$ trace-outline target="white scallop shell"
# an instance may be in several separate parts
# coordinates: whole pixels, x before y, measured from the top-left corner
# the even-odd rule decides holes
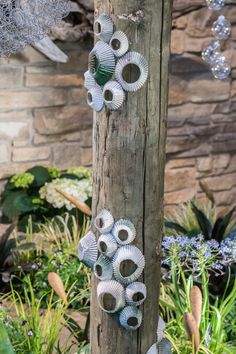
[[[87,95],[87,102],[88,104],[94,111],[99,112],[103,109],[104,103],[102,91],[102,89],[96,84],[97,85],[88,90]]]
[[[133,224],[130,220],[126,219],[119,219],[114,225],[113,230],[112,228],[112,233],[118,244],[119,243],[121,245],[126,245],[132,243],[136,236],[136,230]],[[124,240],[121,239],[122,232],[126,232],[125,233],[127,236],[128,237]]]
[[[113,266],[114,274],[116,280],[123,284],[128,284],[133,282],[137,280],[141,275],[143,271],[145,264],[145,259],[142,253],[136,246],[132,245],[126,245],[128,246],[123,246],[118,249],[113,258],[113,263],[112,261]],[[135,263],[137,267],[133,273],[127,276],[123,276],[120,271],[120,267],[122,262],[128,260],[129,260]]]
[[[82,263],[91,268],[93,268],[94,265],[97,260],[98,257],[98,253],[97,242],[95,234],[91,231],[89,231],[80,241],[78,247],[78,257]]]
[[[118,246],[116,241],[111,233],[106,233],[108,234],[103,234],[99,237],[98,242],[98,248],[100,252],[108,257],[113,257],[113,256],[117,250]]]
[[[125,93],[121,86],[118,82],[114,81],[108,81],[105,85],[103,89],[103,97],[105,104],[110,110],[115,111],[117,110],[122,106],[125,99]]]
[[[141,326],[142,320],[142,313],[137,307],[133,306],[127,306],[121,311],[119,319],[120,325],[127,330],[135,330]],[[131,321],[130,323],[128,322]]]
[[[107,233],[111,231],[113,227],[114,223],[114,219],[112,215],[108,210],[104,209],[95,217],[94,224],[98,231],[99,231],[102,233]]]
[[[145,300],[147,295],[147,290],[145,284],[141,282],[135,282],[128,285],[125,291],[125,295],[126,301],[128,305],[136,306],[140,306]],[[134,297],[139,295],[139,299],[136,300]]]
[[[124,32],[120,31],[116,31],[113,35],[109,43],[115,55],[115,56],[120,57],[122,56],[128,51],[129,47],[129,43],[128,38]]]
[[[111,17],[106,14],[102,14],[95,20],[94,25],[94,32],[95,36],[101,40],[106,41],[104,42],[109,42],[112,36],[114,28],[114,25],[112,20]]]
[[[109,313],[115,313],[119,311],[125,307],[125,301],[124,288],[121,284],[114,280],[109,280],[107,281],[102,281],[98,284],[97,289],[97,297],[99,306],[104,312]],[[102,301],[103,297],[107,294],[111,295],[114,297],[115,301],[115,305],[113,309],[109,309],[104,308]]]
[[[117,81],[118,81],[125,91],[131,92],[135,92],[136,91],[142,87],[146,81],[148,76],[148,64],[145,58],[140,54],[136,52],[128,52],[128,53],[118,60],[115,70],[115,77]],[[127,65],[132,64],[133,64],[137,66],[139,68],[140,74],[138,80],[132,83],[128,83],[123,77],[123,71]]]
[[[84,74],[84,87],[88,90],[94,87],[95,85],[96,87],[96,82],[90,72],[87,70]]]
[[[159,316],[158,324],[157,329],[157,343],[161,342],[161,339],[162,341],[164,335],[164,331],[166,327],[165,321],[162,319],[163,318]]]
[[[113,275],[113,269],[112,264],[110,260],[107,256],[101,255],[96,262],[93,267],[94,273],[97,278],[101,280],[111,280]]]
[[[163,338],[161,342],[159,344],[157,343],[153,344],[150,348],[146,354],[170,354],[172,353],[171,348],[171,344],[169,340],[165,338]]]

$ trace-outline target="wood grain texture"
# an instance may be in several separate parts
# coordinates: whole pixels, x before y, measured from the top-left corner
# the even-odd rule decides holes
[[[158,317],[158,300],[160,276],[160,256],[163,210],[162,204],[163,200],[165,153],[166,126],[168,94],[168,70],[171,18],[171,1],[161,0],[148,0],[144,1],[130,0],[96,0],[95,5],[95,17],[104,12],[112,16],[117,29],[122,30],[127,34],[130,41],[130,49],[143,54],[149,62],[149,77],[147,83],[137,93],[129,93],[123,111],[114,113],[107,110],[94,115],[94,153],[93,157],[94,179],[93,204],[93,216],[104,207],[110,209],[116,219],[123,217],[129,218],[135,225],[137,229],[137,238],[135,242],[145,255],[146,263],[143,279],[147,287],[147,299],[142,307],[143,315],[143,324],[139,330],[131,333],[124,330],[119,326],[117,317],[105,314],[98,307],[96,297],[96,280],[93,278],[92,291],[91,322],[91,354],[145,354],[149,348],[156,340],[156,336]],[[138,25],[129,21],[119,19],[118,15],[134,13],[139,10],[143,10],[145,16],[143,21]]]

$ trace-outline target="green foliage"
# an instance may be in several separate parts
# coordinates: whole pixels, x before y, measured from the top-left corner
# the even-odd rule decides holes
[[[23,174],[18,174],[13,176],[10,181],[16,188],[22,188],[26,189],[33,183],[34,179],[35,178],[33,174],[29,173],[21,173]]]
[[[2,321],[0,319],[0,353],[5,354],[15,354],[15,352],[10,341],[7,331]]]

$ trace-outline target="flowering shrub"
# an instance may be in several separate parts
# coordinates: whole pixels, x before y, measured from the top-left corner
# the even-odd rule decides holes
[[[12,177],[10,181],[16,188],[21,188],[26,189],[32,184],[34,180],[34,176],[30,173],[21,173],[23,174],[18,174]]]

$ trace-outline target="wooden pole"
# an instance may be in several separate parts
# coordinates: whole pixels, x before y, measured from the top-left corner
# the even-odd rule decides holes
[[[93,278],[92,287],[91,326],[91,354],[145,354],[151,345],[155,343],[158,317],[158,302],[160,278],[160,254],[162,230],[166,127],[168,96],[168,68],[171,25],[171,0],[95,0],[95,17],[102,13],[111,14],[117,30],[125,31],[130,41],[130,50],[139,52],[146,58],[149,64],[149,77],[146,85],[137,92],[129,94],[123,110],[117,113],[106,110],[94,115],[94,164],[93,216],[103,208],[108,208],[116,219],[123,217],[129,218],[135,225],[137,229],[137,238],[135,242],[145,255],[146,263],[143,279],[147,287],[147,299],[142,307],[143,315],[143,324],[139,330],[132,332],[128,332],[121,328],[115,316],[108,315],[100,310],[97,303],[96,293],[97,281]]]

